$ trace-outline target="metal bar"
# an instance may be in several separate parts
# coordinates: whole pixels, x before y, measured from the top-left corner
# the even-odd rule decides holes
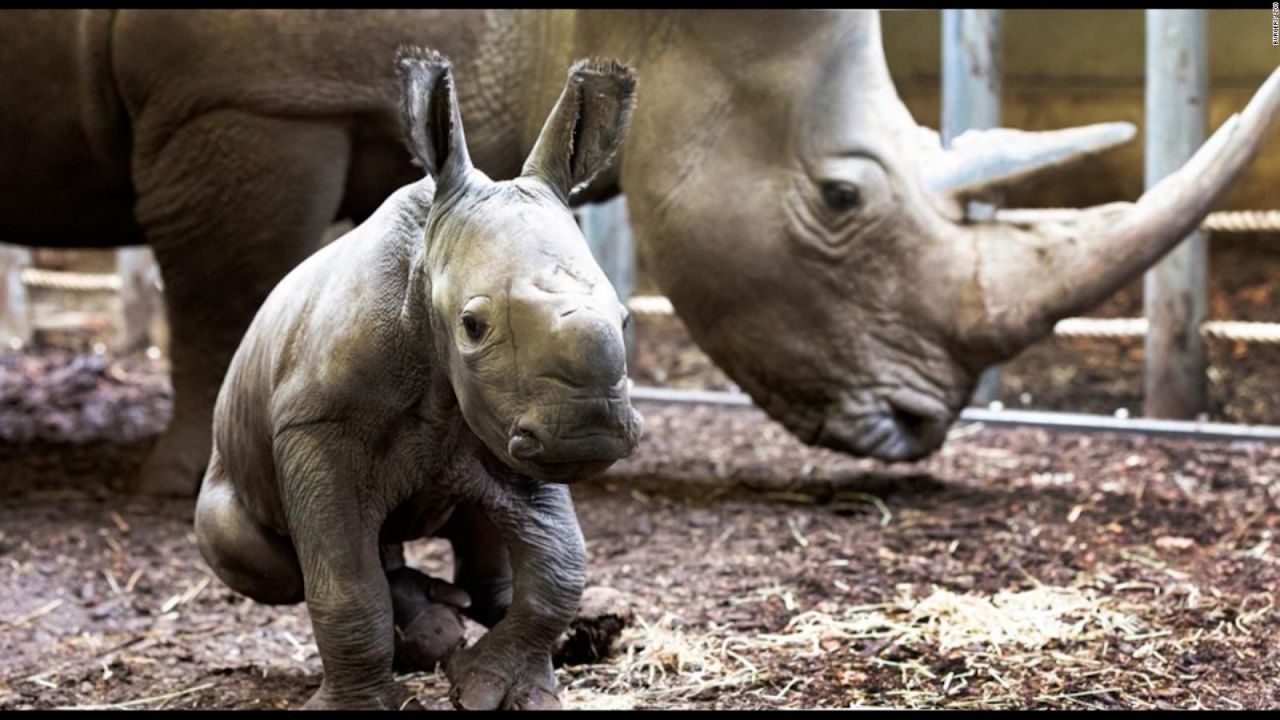
[[[625,304],[634,292],[636,284],[636,269],[634,245],[625,198],[622,194],[604,202],[588,205],[580,209],[578,214],[583,233],[594,256],[614,288],[620,300]],[[636,347],[635,325],[633,321],[624,332],[628,366],[634,367]]]
[[[1041,411],[991,410],[980,408],[965,408],[958,421],[981,423],[985,425],[1015,427],[1036,427],[1056,431],[1129,433],[1200,440],[1280,443],[1280,426],[1259,425],[1255,426],[1205,422],[1143,418],[1122,418],[1087,414]],[[691,391],[641,386],[631,388],[630,396],[633,400],[671,403],[698,404],[738,407],[753,407],[754,403],[747,394],[719,391]]]
[[[1002,90],[1002,10],[943,10],[942,37],[942,138],[944,145],[949,147],[952,140],[966,130],[991,128],[999,125]],[[988,368],[981,376],[974,394],[974,401],[983,404],[999,399],[1003,380],[1001,367],[996,365]],[[1001,200],[993,195],[990,203],[971,201],[966,208],[967,217],[977,220],[990,220]]]
[[[116,264],[121,283],[119,302],[120,319],[115,338],[115,350],[120,353],[129,353],[145,349],[156,344],[159,339],[156,325],[165,323],[164,302],[159,282],[160,272],[151,249],[146,247],[133,247],[117,249]]]
[[[19,350],[30,342],[32,333],[30,312],[27,291],[21,279],[23,271],[28,268],[31,262],[31,253],[27,248],[5,245],[0,245],[0,352],[6,349]]]
[[[967,408],[961,414],[960,421],[1006,426],[1033,427],[1063,431],[1133,433],[1147,435],[1204,440],[1231,441],[1280,442],[1280,426],[1257,426],[1178,420],[1166,420],[1150,418],[1123,418],[1086,414],[1042,411],[994,410]]]
[[[1144,416],[1155,418],[1194,418],[1207,407],[1207,357],[1199,329],[1207,317],[1207,246],[1204,233],[1196,231],[1144,275],[1144,312],[1150,323],[1145,345]],[[1208,80],[1206,28],[1206,10],[1146,10],[1146,105],[1145,184],[1148,189],[1189,160],[1205,139],[1207,120]]]
[[[630,391],[630,399],[686,404],[702,404],[753,407],[754,403],[747,393],[736,392],[701,390],[683,390],[644,386],[633,386]]]

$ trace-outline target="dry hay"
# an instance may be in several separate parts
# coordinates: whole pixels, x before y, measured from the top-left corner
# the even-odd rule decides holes
[[[816,673],[837,673],[849,693],[835,701],[846,707],[1049,708],[1156,707],[1131,692],[1137,686],[1159,689],[1185,680],[1169,673],[1167,656],[1204,637],[1178,638],[1157,626],[1150,605],[1138,605],[1085,584],[1075,587],[1037,586],[992,594],[960,593],[936,587],[922,597],[913,596],[908,585],[890,602],[837,609],[828,601],[813,609],[796,612],[781,632],[746,635],[715,627],[699,633],[685,627],[669,612],[652,623],[641,619],[620,638],[617,655],[607,663],[560,670],[566,704],[575,708],[622,709],[653,707],[679,708],[714,699],[726,691],[757,697],[762,707],[812,707],[820,704],[800,693]],[[1224,638],[1243,635],[1272,610],[1270,600],[1228,614],[1235,618],[1206,632]],[[1140,669],[1112,664],[1103,659],[1117,642],[1134,646],[1133,657],[1146,659]],[[1172,589],[1190,608],[1205,601],[1184,583]],[[782,598],[789,610],[798,610],[788,589],[774,586],[759,593]],[[778,674],[775,668],[804,666],[810,671]],[[1198,696],[1190,695],[1179,706],[1202,706]],[[1218,695],[1211,699],[1230,705],[1232,700]],[[775,680],[761,668],[774,667]]]
[[[712,633],[699,634],[685,630],[677,616],[667,612],[652,623],[639,616],[635,625],[626,629],[618,641],[618,651],[611,661],[600,665],[567,668],[562,672],[580,676],[567,681],[566,701],[576,708],[627,709],[658,705],[669,708],[685,707],[681,703],[701,698],[714,691],[751,684],[761,674],[757,667],[729,647],[730,642]]]

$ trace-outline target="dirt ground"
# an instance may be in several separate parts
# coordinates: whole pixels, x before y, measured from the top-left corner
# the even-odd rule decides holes
[[[640,404],[648,425],[642,449],[597,482],[573,488],[590,556],[588,581],[627,592],[637,615],[606,662],[560,669],[562,697],[569,707],[712,708],[919,707],[992,708],[1274,707],[1280,704],[1280,611],[1274,607],[1280,580],[1276,535],[1280,521],[1280,448],[957,426],[943,451],[921,463],[890,466],[802,446],[756,410]],[[321,669],[304,607],[266,607],[236,595],[211,576],[193,545],[191,501],[126,497],[109,491],[137,466],[170,403],[162,367],[140,359],[49,358],[6,358],[0,399],[0,609],[0,709],[70,707],[223,708],[298,707],[318,685]],[[448,578],[448,546],[431,540],[410,546],[410,563]],[[447,707],[447,683],[436,673],[403,677],[427,707]],[[43,399],[38,413],[27,401],[33,392]]]
[[[590,555],[589,582],[625,591],[637,616],[605,662],[559,669],[563,701],[576,708],[772,708],[863,707],[1034,708],[1268,708],[1280,706],[1280,549],[1280,447],[956,426],[943,450],[919,464],[886,465],[803,446],[756,410],[639,403],[648,423],[641,449],[599,481],[573,488]],[[55,352],[0,356],[0,709],[72,707],[203,708],[298,707],[319,684],[321,669],[304,607],[265,607],[237,595],[211,576],[192,543],[192,502],[119,495],[171,413],[171,395],[163,362]],[[1141,412],[1142,341],[1049,339],[1006,365],[1006,406],[1108,413],[1120,408]],[[1211,317],[1280,322],[1280,244],[1273,238],[1231,237],[1213,240]],[[1280,423],[1280,347],[1211,343],[1210,416],[1217,421]],[[672,318],[640,318],[636,382],[677,387],[731,387]],[[442,578],[451,574],[448,544],[425,540],[410,547],[410,563]],[[447,684],[438,673],[402,677],[427,707],[447,708]],[[1140,315],[1141,289],[1137,282],[1092,314],[1100,316]]]

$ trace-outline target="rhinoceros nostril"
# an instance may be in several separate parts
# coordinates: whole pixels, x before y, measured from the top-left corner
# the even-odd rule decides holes
[[[915,456],[935,448],[943,442],[950,422],[942,412],[926,407],[917,407],[917,403],[909,399],[892,401],[891,420],[901,434],[903,441],[912,448],[910,455]]]
[[[895,405],[892,412],[894,421],[900,430],[914,438],[919,438],[925,431],[929,425],[930,418]]]
[[[517,430],[509,440],[508,450],[512,457],[526,460],[534,458],[543,453],[544,446],[535,436],[522,430]]]

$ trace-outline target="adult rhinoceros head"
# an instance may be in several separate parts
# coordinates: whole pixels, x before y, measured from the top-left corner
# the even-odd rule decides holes
[[[944,151],[935,132],[917,125],[895,92],[883,53],[878,15],[860,12],[692,15],[671,30],[670,50],[658,59],[677,86],[643,87],[631,147],[677,145],[679,153],[629,153],[621,177],[645,259],[699,345],[770,414],[806,442],[889,460],[915,459],[935,449],[970,396],[978,373],[1049,333],[1056,320],[1090,307],[1133,278],[1194,229],[1255,152],[1280,104],[1280,71],[1272,75],[1245,111],[1227,122],[1185,166],[1133,203],[1096,207],[1069,221],[1028,225],[965,222],[963,201],[1130,139],[1134,128],[1121,122],[1038,134],[999,129],[963,135]],[[767,44],[747,25],[773,27]]]

